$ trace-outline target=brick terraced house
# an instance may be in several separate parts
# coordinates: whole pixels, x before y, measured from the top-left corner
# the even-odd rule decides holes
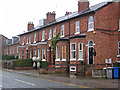
[[[67,67],[59,64],[65,64],[69,62],[70,64],[70,71],[79,72],[77,71],[80,67],[76,65],[79,64],[83,61],[84,63],[85,61],[87,65],[99,64],[103,64],[107,63],[112,64],[110,63],[115,63],[120,60],[120,1],[116,2],[103,2],[90,7],[89,6],[89,2],[86,0],[83,3],[82,0],[78,0],[78,11],[72,13],[70,12],[66,12],[65,16],[59,17],[60,18],[55,18],[56,15],[55,12],[49,12],[46,14],[47,18],[46,19],[46,23],[44,19],[43,22],[45,22],[41,25],[36,27],[35,28],[33,23],[31,22],[28,23],[28,31],[24,33],[19,35],[20,37],[19,53],[19,57],[25,59],[34,57],[41,58],[42,61],[46,61],[50,64],[54,64],[54,61],[56,66],[56,68]],[[56,45],[55,61],[54,60],[53,49],[53,45],[52,47],[51,42],[52,38],[56,37],[57,32],[58,34],[59,32],[60,39],[55,39],[58,41]],[[103,68],[106,66],[99,66],[101,67],[96,67],[99,68]]]
[[[19,37],[17,36],[13,37],[11,38],[13,39],[9,39],[7,38],[4,42],[4,46],[3,44],[2,51],[3,49],[2,55],[9,55],[7,56],[11,55],[16,56],[14,57],[18,56],[18,51],[19,41]]]

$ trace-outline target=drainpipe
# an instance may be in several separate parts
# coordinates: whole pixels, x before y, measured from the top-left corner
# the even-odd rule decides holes
[[[67,65],[70,65],[70,40],[68,41],[69,45],[69,64]],[[70,36],[70,21],[69,23],[69,38]],[[69,66],[68,68],[68,74],[69,72]]]

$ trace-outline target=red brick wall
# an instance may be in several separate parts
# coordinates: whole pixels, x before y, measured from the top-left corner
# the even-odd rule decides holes
[[[10,45],[4,46],[3,51],[4,49],[4,55],[18,55],[17,49],[19,45],[20,44],[14,44]],[[11,49],[11,54],[10,51],[10,47]],[[13,49],[14,47],[14,51],[13,53]]]
[[[114,30],[118,30],[118,19],[119,21],[118,16],[118,9],[119,11],[118,7],[118,3],[112,3],[107,6],[101,9],[97,12],[96,11],[95,20],[95,24],[96,22],[95,28],[101,29]]]
[[[91,14],[85,15],[81,17],[77,17],[73,19],[64,22],[58,23],[58,24],[47,27],[40,30],[36,31],[38,32],[39,31],[39,38],[38,35],[37,33],[37,41],[38,41],[38,37],[39,39],[40,42],[42,39],[42,32],[44,29],[45,33],[45,42],[49,42],[48,43],[47,45],[42,45],[38,46],[42,51],[43,46],[46,50],[46,58],[48,62],[49,60],[49,51],[47,51],[49,48],[49,44],[51,44],[51,40],[48,41],[49,35],[49,29],[52,29],[52,38],[53,36],[53,28],[56,27],[56,33],[60,32],[60,26],[64,24],[65,26],[65,35],[69,35],[69,22],[70,24],[70,34],[71,36],[75,34],[75,22],[79,20],[80,22],[80,30],[81,34],[85,34],[87,35],[85,39],[84,38],[80,39],[82,38],[71,39],[70,42],[71,43],[76,43],[76,57],[78,60],[78,44],[79,42],[83,42],[84,48],[83,52],[84,51],[86,50],[88,55],[88,47],[84,46],[87,45],[90,40],[94,40],[93,41],[95,44],[94,48],[95,48],[97,54],[94,58],[95,62],[95,64],[100,63],[105,63],[105,59],[107,58],[111,58],[115,61],[114,62],[116,61],[118,49],[117,50],[118,44],[118,40],[116,39],[118,34],[117,35],[117,31],[113,32],[109,32],[110,29],[111,30],[117,30],[118,28],[118,20],[119,20],[117,16],[118,16],[118,7],[117,3],[111,3],[111,4],[101,9],[94,14]],[[87,32],[88,28],[88,20],[89,16],[93,16],[94,20],[94,28],[100,29],[100,31],[96,31],[96,34],[93,34],[93,32]],[[66,45],[66,42],[62,41],[59,41],[57,45],[63,46],[61,45]],[[32,39],[31,42],[35,41],[34,40],[34,33],[36,32],[32,32],[31,35],[32,35],[31,38]],[[52,61],[53,59],[53,53],[52,51],[51,55]],[[69,55],[68,53],[66,57],[69,61]],[[103,29],[108,30],[108,31],[103,31]],[[23,38],[21,37],[26,36],[24,35],[20,37]],[[87,58],[88,60],[88,56],[87,54]],[[111,11],[112,9],[112,13]],[[21,44],[21,41],[20,42]],[[61,51],[60,52],[61,54]],[[41,54],[42,56],[42,53]]]

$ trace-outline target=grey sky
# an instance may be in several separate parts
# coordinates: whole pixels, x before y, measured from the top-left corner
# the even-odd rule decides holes
[[[77,11],[78,8],[77,3],[78,5],[78,0],[1,0],[0,3],[0,34],[2,34],[9,38],[12,38],[12,36],[15,36],[21,33],[23,33],[23,31],[27,31],[27,23],[30,21],[34,21],[32,22],[36,25],[35,26],[39,24],[39,20],[45,18],[46,18],[46,13],[49,12],[55,11],[56,13],[56,18],[63,16],[64,16],[66,11],[68,11],[72,12]],[[106,0],[89,0],[90,2],[90,6],[104,1],[108,1]]]

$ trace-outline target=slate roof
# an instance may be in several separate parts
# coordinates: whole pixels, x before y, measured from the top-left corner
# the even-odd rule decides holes
[[[58,18],[54,21],[50,23],[43,26],[38,26],[33,29],[22,34],[17,35],[20,36],[31,32],[36,31],[39,29],[41,29],[49,26],[55,24],[68,20],[73,18],[87,14],[93,12],[97,12],[97,11],[105,6],[106,6],[111,3],[113,2],[103,2],[98,4],[97,4],[90,7],[80,12],[77,11],[72,13],[65,16],[60,17]]]

